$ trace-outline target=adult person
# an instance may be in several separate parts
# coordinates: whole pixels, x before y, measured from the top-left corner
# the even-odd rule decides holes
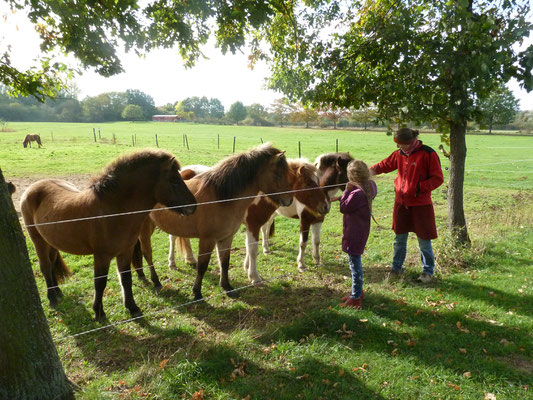
[[[371,173],[376,175],[397,170],[397,176],[395,180],[395,197],[392,228],[395,233],[394,246],[394,253],[391,271],[392,274],[400,275],[403,271],[403,265],[406,255],[408,233],[413,232],[417,235],[423,270],[417,281],[424,283],[431,282],[434,272],[434,257],[431,240],[437,238],[437,234],[433,204],[430,193],[443,183],[443,174],[438,154],[430,147],[424,144],[418,139],[419,131],[408,128],[402,128],[394,133],[394,140],[399,148],[385,159],[370,167]]]

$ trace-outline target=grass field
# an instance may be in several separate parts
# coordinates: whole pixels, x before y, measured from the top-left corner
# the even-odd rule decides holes
[[[467,137],[468,154],[465,181],[465,209],[472,246],[465,249],[453,249],[447,231],[447,205],[444,186],[433,192],[439,237],[434,243],[437,264],[435,282],[426,286],[414,282],[421,269],[415,238],[410,238],[404,277],[390,280],[386,273],[391,261],[393,236],[391,225],[394,174],[376,177],[379,193],[373,208],[379,226],[374,223],[363,260],[366,294],[362,311],[339,309],[340,298],[349,290],[351,280],[346,256],[341,251],[342,218],[335,203],[322,228],[322,265],[297,273],[298,222],[277,217],[271,256],[258,255],[258,271],[269,282],[263,287],[250,287],[242,267],[245,238],[241,229],[234,239],[230,275],[233,286],[243,288],[237,301],[224,296],[218,284],[218,267],[213,259],[204,281],[205,303],[190,305],[195,272],[181,260],[178,271],[170,271],[166,265],[168,237],[157,230],[151,241],[164,290],[158,294],[134,277],[134,296],[146,317],[136,322],[119,323],[130,317],[123,305],[117,275],[111,275],[103,302],[110,326],[92,321],[93,274],[91,257],[64,255],[75,276],[61,286],[66,296],[57,310],[50,309],[32,243],[27,243],[44,309],[66,373],[79,388],[78,399],[492,399],[533,399],[533,137],[478,135]],[[27,184],[43,177],[61,177],[86,186],[88,178],[120,154],[147,147],[159,146],[174,153],[182,164],[212,164],[235,152],[269,141],[292,157],[303,156],[312,161],[322,152],[347,151],[370,164],[385,158],[396,148],[391,138],[382,132],[366,132],[157,123],[100,124],[8,123],[9,132],[0,132],[0,166],[6,179],[19,184],[18,196]],[[22,141],[26,133],[40,133],[45,147],[22,148]],[[435,149],[440,143],[439,134],[421,134],[421,140]],[[446,182],[448,159],[441,158]],[[314,265],[308,248],[306,264]]]

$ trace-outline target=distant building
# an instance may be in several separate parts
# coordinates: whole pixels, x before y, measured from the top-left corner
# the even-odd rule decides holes
[[[180,118],[176,115],[153,115],[152,117],[152,121],[163,122],[175,122],[179,120]]]

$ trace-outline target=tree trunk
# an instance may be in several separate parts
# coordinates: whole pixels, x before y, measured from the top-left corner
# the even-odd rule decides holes
[[[463,198],[464,194],[463,189],[464,183],[466,152],[467,152],[465,135],[466,131],[466,123],[458,123],[450,122],[450,174],[448,186],[449,225],[453,237],[457,244],[466,245],[470,243],[465,219]]]
[[[0,169],[0,313],[2,321],[0,325],[0,399],[18,400],[45,399],[74,399],[73,389],[64,372],[50,333],[47,321],[42,308],[29,258],[23,233]]]

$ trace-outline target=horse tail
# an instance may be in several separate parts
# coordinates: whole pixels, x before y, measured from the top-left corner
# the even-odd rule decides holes
[[[137,272],[142,271],[143,266],[142,257],[143,257],[140,240],[137,240],[133,250],[132,259],[133,270]]]
[[[271,226],[270,224],[269,234],[269,238],[274,236],[275,234],[275,218],[272,222]]]
[[[41,139],[39,135],[36,135],[36,140],[39,146],[43,146],[42,145]]]
[[[63,282],[72,275],[72,273],[64,261],[59,251],[55,250],[56,254],[55,260],[53,263],[52,272],[58,284]]]
[[[182,256],[186,254],[187,244],[186,240],[184,238],[177,236],[175,236],[176,244],[177,244],[176,249],[178,253],[182,255]]]

